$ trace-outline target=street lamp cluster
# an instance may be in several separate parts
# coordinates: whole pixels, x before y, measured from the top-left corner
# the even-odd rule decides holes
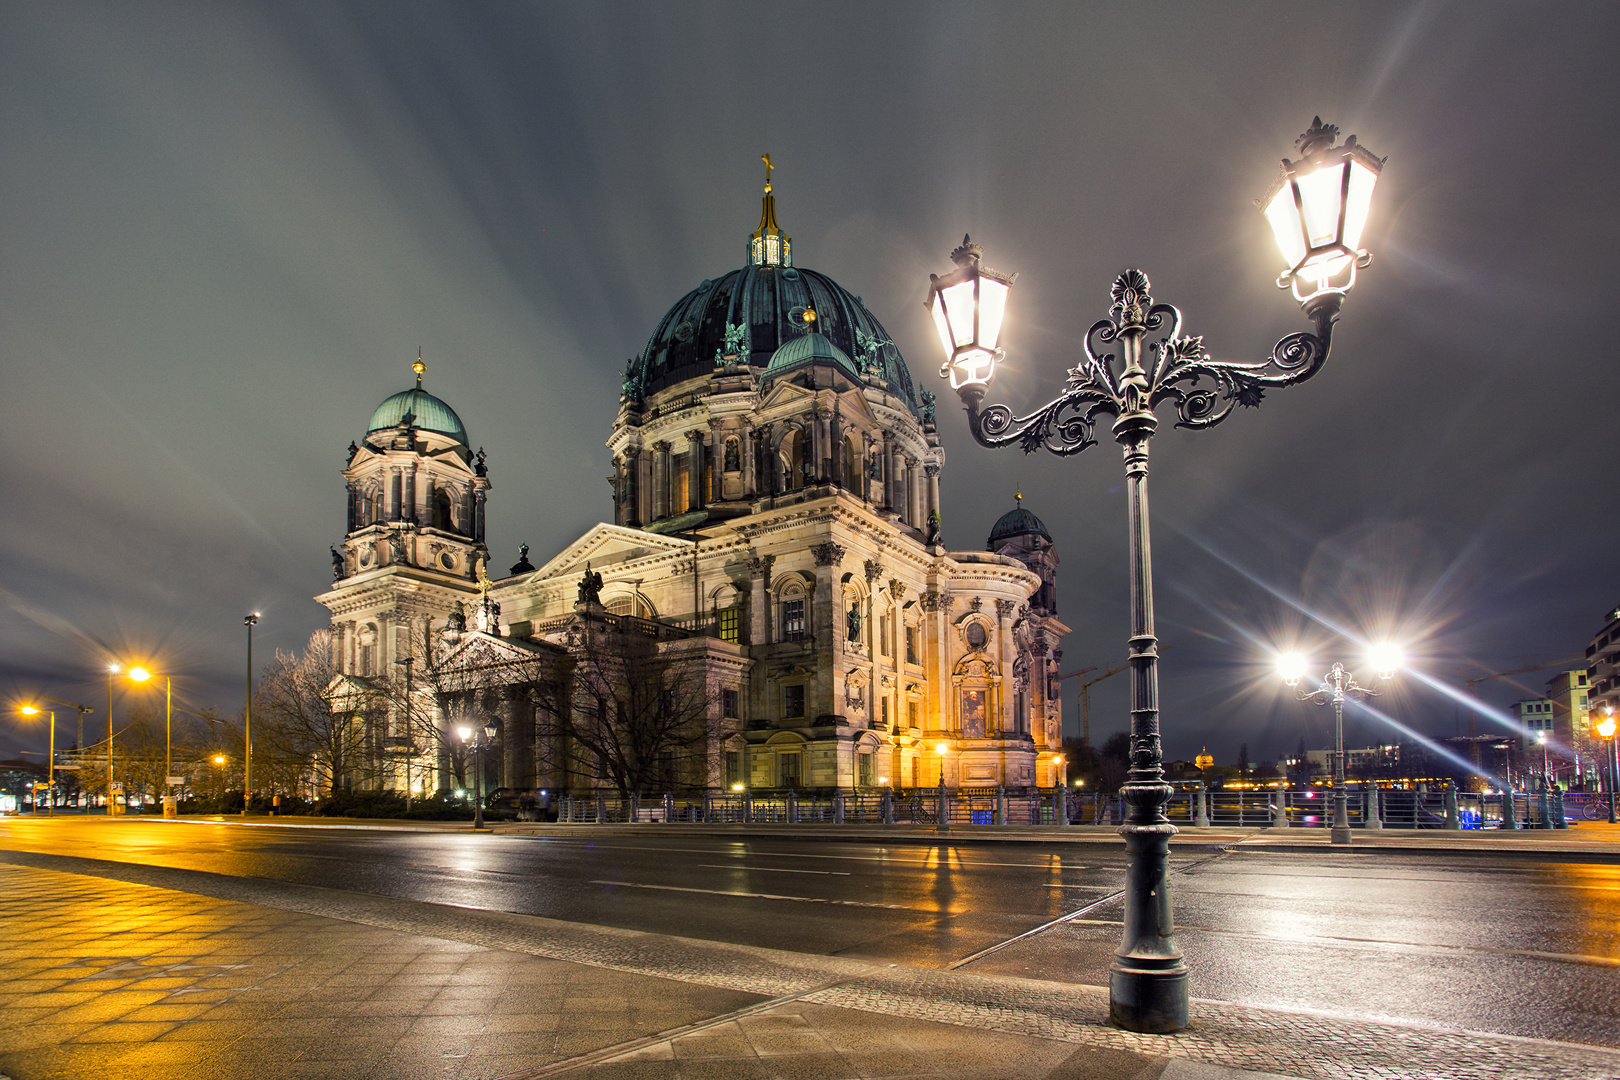
[[[144,684],[157,676],[146,666],[132,665],[126,668],[121,661],[107,663],[107,728],[106,761],[107,811],[109,816],[119,814],[121,807],[120,792],[114,778],[114,743],[115,733],[113,708],[116,677],[123,674],[133,683]],[[252,629],[262,616],[258,611],[243,618],[248,632],[247,655],[247,686],[244,710],[244,816],[248,811],[251,788],[251,705],[253,690],[252,655]],[[165,702],[164,804],[165,815],[172,815],[176,802],[173,789],[182,780],[173,774],[173,714],[177,708],[173,702],[173,676],[164,674]],[[52,810],[55,802],[55,715],[53,710],[43,710],[33,702],[25,702],[17,710],[27,717],[50,712],[50,744],[47,789]],[[83,749],[83,716],[92,712],[93,708],[40,695],[36,700],[76,709],[80,718],[78,742]],[[212,717],[180,708],[184,712],[213,721]],[[214,763],[223,766],[225,760],[223,756],[215,756]]]
[[[1297,141],[1298,161],[1284,160],[1277,184],[1260,203],[1285,261],[1278,287],[1290,288],[1315,330],[1284,336],[1261,363],[1212,360],[1201,337],[1181,335],[1182,314],[1172,305],[1154,303],[1146,273],[1128,269],[1113,281],[1109,317],[1093,324],[1082,339],[1083,356],[1069,369],[1062,394],[1024,416],[983,400],[1004,355],[999,342],[1015,277],[982,266],[982,249],[968,238],[951,255],[955,270],[932,278],[927,302],[944,354],[940,377],[948,379],[966,409],[972,437],[987,448],[1014,445],[1068,457],[1096,444],[1096,423],[1110,417],[1112,434],[1123,450],[1127,484],[1131,628],[1128,640],[1131,675],[1131,770],[1121,794],[1131,810],[1123,827],[1128,859],[1123,941],[1110,971],[1110,1009],[1112,1021],[1132,1031],[1177,1031],[1188,1024],[1187,968],[1174,936],[1167,866],[1169,837],[1176,832],[1164,812],[1173,792],[1164,779],[1160,736],[1147,487],[1149,441],[1157,428],[1156,407],[1172,404],[1180,427],[1203,430],[1224,421],[1236,406],[1257,407],[1267,389],[1298,384],[1317,374],[1329,355],[1333,323],[1369,254],[1359,247],[1383,161],[1359,146],[1354,136],[1337,146],[1338,129],[1317,119]]]

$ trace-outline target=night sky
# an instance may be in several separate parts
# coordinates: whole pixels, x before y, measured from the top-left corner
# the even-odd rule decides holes
[[[794,259],[862,295],[940,403],[946,543],[976,550],[1019,487],[1059,543],[1065,671],[1123,660],[1127,627],[1123,466],[1111,441],[1070,460],[977,448],[946,385],[922,299],[965,231],[985,247],[987,265],[1017,273],[996,397],[1024,410],[1056,394],[1118,271],[1139,266],[1219,359],[1258,359],[1307,321],[1274,282],[1281,261],[1254,203],[1315,113],[1388,158],[1365,241],[1376,257],[1347,302],[1327,368],[1206,433],[1174,430],[1166,409],[1152,449],[1152,505],[1166,756],[1269,757],[1329,740],[1329,712],[1293,702],[1270,673],[1270,648],[1296,644],[1355,669],[1367,638],[1403,637],[1416,667],[1379,706],[1406,727],[1443,737],[1467,729],[1460,706],[1424,684],[1578,655],[1620,597],[1615,446],[1620,367],[1604,320],[1617,292],[1617,5],[1464,3],[1248,4],[338,4],[10,4],[0,7],[0,452],[4,497],[0,691],[104,703],[107,659],[150,660],[188,707],[241,708],[245,612],[262,609],[254,658],[297,647],[327,619],[318,604],[344,523],[343,453],[383,397],[407,386],[420,348],[429,389],[455,407],[491,466],[490,541],[498,569],[527,541],[538,564],[611,512],[606,448],[623,366],[679,296],[743,262],[768,150]],[[1128,726],[1124,674],[1093,688],[1093,742]],[[1485,700],[1500,705],[1541,691],[1551,671],[1486,685]],[[0,755],[44,745],[15,715],[0,723]],[[1394,730],[1354,712],[1353,745]],[[1066,723],[1078,731],[1077,680],[1067,681]]]

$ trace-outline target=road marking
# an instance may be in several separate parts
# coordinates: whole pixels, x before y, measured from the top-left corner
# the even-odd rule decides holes
[[[592,884],[620,887],[692,893],[741,898],[775,900],[908,911],[940,914],[936,908],[920,908],[903,905],[887,904],[809,897],[716,890],[604,880],[592,880]]]
[[[841,876],[851,876],[851,872],[781,868],[774,868],[729,864],[697,864],[702,868],[713,868],[733,870],[739,869],[751,871]]]
[[[929,851],[919,852],[911,859],[901,859],[912,852],[898,851],[893,855],[879,856],[863,856],[749,851],[750,856],[756,857],[899,863],[908,868],[934,869],[939,864],[927,860],[938,858]],[[546,842],[582,843],[619,850],[635,850],[669,853],[724,854],[711,848],[703,849],[600,843],[601,837],[540,837]],[[954,864],[963,867],[1014,867],[1026,869],[1052,869],[1051,861],[1029,862],[1006,862],[958,859]],[[1066,863],[1059,863],[1058,868],[1064,870],[1085,870],[1094,869],[1118,873],[1124,873],[1124,867],[1105,867]],[[754,841],[739,840],[726,843],[749,843]]]

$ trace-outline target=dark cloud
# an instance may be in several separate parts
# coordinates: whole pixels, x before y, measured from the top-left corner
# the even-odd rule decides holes
[[[1,665],[13,688],[94,697],[107,655],[155,657],[188,702],[235,707],[243,665],[240,615],[261,608],[260,647],[295,648],[325,616],[315,603],[342,520],[341,452],[423,349],[429,387],[454,405],[492,462],[491,532],[499,566],[520,541],[551,552],[609,513],[605,448],[621,368],[676,297],[742,262],[766,149],[778,163],[779,215],[801,261],[859,292],[895,335],[923,386],[938,369],[922,291],[964,230],[986,245],[991,265],[1017,272],[1002,396],[1023,407],[1054,394],[1115,273],[1137,264],[1220,357],[1257,358],[1304,320],[1272,282],[1279,267],[1253,200],[1316,112],[1390,157],[1367,240],[1378,256],[1346,306],[1333,360],[1319,377],[1206,434],[1162,428],[1153,448],[1153,501],[1168,752],[1270,755],[1326,728],[1275,692],[1262,653],[1281,634],[1316,644],[1325,660],[1354,651],[1350,637],[1401,629],[1435,677],[1575,654],[1619,595],[1612,468],[1617,370],[1601,314],[1615,289],[1613,6],[1572,4],[872,5],[321,5],[9,5],[0,16],[0,351],[5,358]],[[1118,450],[1106,444],[1068,461],[978,450],[954,407],[944,407],[946,539],[976,548],[1020,485],[1060,542],[1067,667],[1109,662],[1125,652],[1125,529]],[[1411,689],[1385,705],[1418,729],[1450,734],[1454,705]],[[1123,675],[1094,691],[1095,738],[1125,725]]]

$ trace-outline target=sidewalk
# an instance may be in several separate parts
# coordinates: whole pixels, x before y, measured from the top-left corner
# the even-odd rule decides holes
[[[1241,1077],[1366,1078],[1404,1077],[1532,1080],[1620,1075],[1620,1051],[1199,1001],[1189,1030],[1169,1036],[1138,1035],[1107,1026],[1103,988],[974,975],[736,946],[267,881],[0,851],[0,909],[8,931],[0,952],[0,1071],[17,1080],[68,1080],[115,1075],[125,1080],[379,1080],[589,1077],[598,1080],[771,1077],[841,1080],[871,1077],[1236,1080]],[[158,875],[175,888],[112,879],[114,875]]]

